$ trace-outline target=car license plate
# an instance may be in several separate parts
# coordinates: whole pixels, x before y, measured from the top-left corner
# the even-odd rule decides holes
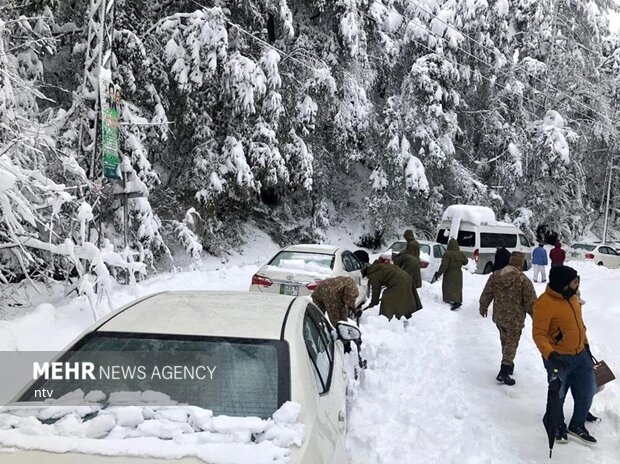
[[[573,257],[578,257],[579,255],[578,253],[574,252],[572,252],[571,255]]]
[[[294,285],[288,285],[282,284],[280,288],[280,294],[294,296],[298,296],[299,291],[299,287]]]

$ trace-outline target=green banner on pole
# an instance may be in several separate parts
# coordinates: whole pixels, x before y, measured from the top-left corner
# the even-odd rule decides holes
[[[121,90],[118,85],[114,85],[111,79],[111,71],[102,68],[99,86],[102,116],[102,146],[103,168],[104,176],[111,179],[121,179],[120,164],[121,162],[119,150],[119,122],[121,98]]]

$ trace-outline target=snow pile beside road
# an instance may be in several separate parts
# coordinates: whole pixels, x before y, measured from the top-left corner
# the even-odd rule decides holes
[[[94,407],[58,408],[55,414],[52,407],[37,411],[29,410],[13,410],[0,413],[0,444],[6,447],[62,453],[69,452],[109,456],[142,457],[173,459],[196,457],[210,464],[285,463],[290,462],[291,448],[303,444],[304,425],[297,421],[302,407],[296,403],[288,402],[273,414],[273,419],[264,420],[257,417],[244,417],[212,416],[212,411],[192,406],[152,407],[129,406],[98,409]]]

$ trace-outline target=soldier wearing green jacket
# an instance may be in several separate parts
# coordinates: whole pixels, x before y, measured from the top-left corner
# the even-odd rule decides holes
[[[397,255],[393,259],[395,265],[396,265],[408,273],[412,280],[412,291],[416,304],[416,311],[423,307],[416,288],[421,288],[422,284],[421,273],[421,261],[419,258],[419,246],[412,241],[407,244],[406,250]]]
[[[442,258],[441,264],[437,272],[437,277],[444,276],[442,284],[443,300],[452,305],[451,309],[454,310],[460,307],[463,299],[462,294],[463,280],[461,267],[468,264],[468,259],[460,249],[456,240],[453,238],[449,240],[447,249]]]
[[[379,303],[382,287],[385,287],[381,300],[380,314],[390,319],[394,317],[399,318],[404,316],[408,319],[417,308],[412,291],[412,281],[410,275],[395,265],[375,261],[371,266],[363,269],[361,274],[365,277],[368,277],[368,283],[371,287],[372,291],[371,301],[368,308],[375,306]]]

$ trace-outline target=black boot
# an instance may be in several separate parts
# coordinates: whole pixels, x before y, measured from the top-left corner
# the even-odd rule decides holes
[[[510,366],[502,364],[499,372],[496,378],[497,381],[506,385],[511,386],[515,384],[515,380],[510,377]]]

